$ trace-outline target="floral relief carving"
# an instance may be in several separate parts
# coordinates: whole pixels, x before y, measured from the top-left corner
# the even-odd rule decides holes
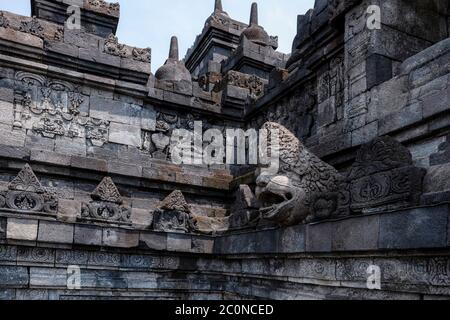
[[[57,213],[58,204],[58,200],[53,194],[43,187],[31,168],[27,163],[16,177],[9,183],[7,191],[0,191],[0,208],[4,207],[11,210],[25,212],[41,212],[53,214]]]
[[[27,21],[22,21],[20,27],[19,31],[29,33],[36,36],[42,37],[44,29],[37,18],[33,17],[31,20]]]
[[[89,203],[82,203],[82,209],[81,216],[83,220],[123,224],[130,224],[131,211],[129,207],[123,205],[123,200],[116,186],[110,177],[105,177],[97,187],[91,194],[92,201]]]

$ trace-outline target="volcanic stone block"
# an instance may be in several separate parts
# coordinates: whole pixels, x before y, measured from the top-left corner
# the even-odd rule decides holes
[[[120,68],[121,61],[120,57],[115,56],[100,52],[100,51],[94,48],[80,48],[79,51],[79,58],[83,60],[85,60],[110,66]]]
[[[211,239],[206,238],[194,237],[192,239],[192,251],[196,253],[208,254],[212,254],[213,253],[214,243],[214,239],[210,238]]]
[[[31,220],[17,219],[9,218],[7,222],[7,239],[15,240],[32,241],[36,241],[38,234],[38,220]]]
[[[102,236],[103,232],[102,228],[93,226],[77,225],[75,226],[74,235],[74,243],[77,244],[84,245],[101,246],[102,244]]]
[[[71,159],[71,165],[72,167],[77,168],[96,171],[106,172],[108,171],[107,162],[104,160],[97,159],[78,156],[72,156]]]
[[[16,300],[31,301],[39,301],[48,300],[49,298],[49,292],[48,290],[34,289],[26,289],[24,290],[17,290],[16,293]]]
[[[429,117],[450,109],[450,88],[448,88],[431,94],[422,98],[423,100],[423,114],[425,118]]]
[[[138,229],[146,229],[152,224],[153,220],[153,214],[149,210],[145,209],[132,208],[131,213],[131,219],[133,226],[134,227]]]
[[[156,129],[156,113],[152,106],[145,105],[142,110],[141,121],[141,126],[143,130],[151,131],[155,131]]]
[[[108,228],[103,230],[103,245],[110,247],[127,248],[131,248],[138,247],[139,243],[139,233],[129,230],[111,229]]]
[[[358,146],[362,144],[370,142],[372,140],[378,136],[378,123],[379,122],[375,121],[369,124],[368,124],[363,127],[356,130],[352,131],[352,145],[354,146]]]
[[[142,175],[142,167],[135,164],[128,164],[121,162],[116,161],[114,162],[108,162],[108,172],[110,173],[122,175],[126,176],[141,177]]]
[[[81,203],[82,202],[78,201],[63,199],[59,199],[58,204],[58,211],[57,216],[59,221],[68,222],[72,222],[72,223],[76,222],[77,218],[77,217],[81,216]]]
[[[158,289],[158,277],[156,274],[152,274],[147,272],[129,272],[125,274],[128,289]]]
[[[320,223],[313,225],[308,225],[306,228],[306,252],[330,252],[332,248],[332,233],[333,223]]]
[[[449,208],[447,204],[435,207],[430,207],[414,209],[395,213],[382,215],[380,219],[380,236],[379,247],[382,249],[414,249],[437,248],[443,248],[447,246],[447,227],[449,215]]]
[[[0,38],[9,41],[17,43],[22,44],[40,49],[43,49],[43,40],[40,38],[31,34],[17,31],[10,28],[0,28]]]
[[[7,227],[7,219],[5,218],[0,218],[0,240],[6,239]]]
[[[52,288],[50,287],[59,288],[66,288],[68,284],[68,278],[67,269],[45,268],[36,268],[32,267],[34,268],[30,268],[30,286]]]
[[[280,230],[280,241],[279,250],[284,253],[299,253],[305,251],[305,237],[306,229],[304,225],[295,226],[283,229]]]
[[[379,121],[379,135],[385,135],[395,131],[413,124],[422,120],[423,116],[423,109],[421,103],[414,103],[395,113],[394,113]]]
[[[23,267],[9,266],[0,266],[0,287],[3,288],[11,287],[18,288],[23,288],[28,286],[29,279],[28,272],[27,268]]]
[[[90,116],[94,118],[99,119],[125,124],[137,126],[141,125],[141,115],[142,107],[137,105],[131,104],[116,100],[111,99],[107,99],[97,96],[92,96],[90,99]]]
[[[0,114],[2,115],[0,118],[0,123],[10,125],[12,125],[14,120],[14,108],[13,104],[8,102],[2,101],[0,101]],[[2,95],[0,99],[4,99]],[[0,91],[0,94],[4,92]]]
[[[167,250],[169,251],[186,252],[190,252],[192,247],[192,243],[191,236],[187,235],[177,234],[168,234],[167,237]]]
[[[69,224],[57,223],[44,221],[40,221],[39,226],[38,241],[43,242],[55,243],[64,244],[72,244],[74,237],[74,226]]]
[[[137,147],[142,147],[142,140],[141,131],[140,127],[123,124],[116,123],[112,122],[110,126],[109,139],[110,142]]]
[[[450,163],[446,163],[441,165],[433,166],[429,168],[426,175],[424,179],[424,192],[427,193],[440,192],[450,190]]]
[[[367,216],[369,217],[353,218],[335,223],[333,227],[333,240],[332,247],[333,251],[361,251],[378,250],[379,220],[379,216]]]
[[[141,232],[140,235],[140,240],[144,245],[150,249],[161,251],[166,250],[167,248],[167,234],[165,233],[142,232]]]
[[[67,155],[49,151],[43,150],[31,150],[31,161],[53,164],[63,166],[70,166],[71,161],[71,157]]]

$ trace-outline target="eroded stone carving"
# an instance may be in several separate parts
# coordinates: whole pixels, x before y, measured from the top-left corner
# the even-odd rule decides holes
[[[106,40],[105,42],[104,49],[106,53],[124,58],[125,57],[127,56],[126,46],[122,44],[119,43],[118,39],[114,34],[110,34]]]
[[[90,197],[94,200],[89,203],[82,203],[82,210],[81,215],[82,219],[92,221],[113,223],[122,224],[131,224],[131,219],[130,221],[131,213],[130,208],[123,205],[123,200],[116,186],[110,177],[105,177],[93,192]]]
[[[44,29],[37,18],[35,17],[34,17],[30,20],[21,22],[20,31],[23,32],[29,33],[36,36],[43,37],[43,33]]]
[[[168,232],[187,233],[195,230],[194,224],[191,218],[191,211],[181,191],[176,190],[163,200],[159,208],[154,212],[153,223],[153,229],[156,231]]]
[[[358,153],[356,160],[347,176],[349,196],[342,197],[349,200],[351,209],[354,213],[379,211],[413,206],[419,204],[420,197],[422,190],[423,178],[425,174],[425,169],[414,167],[411,154],[408,149],[395,140],[389,137],[381,137],[363,146]]]
[[[44,137],[53,138],[57,136],[66,136],[72,138],[86,138],[95,146],[101,146],[108,141],[109,121],[99,120],[88,117],[86,112],[83,112],[83,105],[89,98],[81,93],[79,88],[72,85],[64,81],[50,79],[37,75],[25,72],[18,72],[16,75],[16,81],[14,95],[14,126],[20,128],[24,127],[30,129]]]
[[[264,208],[260,209],[262,218],[284,225],[291,225],[329,218],[335,210],[337,202],[339,174],[335,169],[321,160],[316,156],[308,151],[302,143],[286,128],[276,123],[269,122],[263,125],[262,130],[278,130],[280,143],[279,149],[280,155],[280,168],[277,175],[269,174],[263,172],[257,179],[256,195]],[[267,146],[272,147],[270,138]]]
[[[254,99],[258,98],[264,94],[264,83],[261,78],[253,75],[249,75],[235,71],[229,71],[225,79],[228,85],[236,86],[242,88],[250,90],[250,97]]]
[[[88,0],[88,2],[89,6],[105,11],[109,14],[114,14],[118,15],[120,11],[120,4],[118,3],[109,3],[103,0]]]
[[[58,203],[56,197],[43,187],[31,168],[27,163],[16,177],[9,183],[7,191],[0,192],[0,207],[5,207],[16,211],[35,212],[43,212],[53,214],[57,213]]]
[[[0,27],[7,28],[10,26],[9,20],[6,18],[3,12],[0,12]]]

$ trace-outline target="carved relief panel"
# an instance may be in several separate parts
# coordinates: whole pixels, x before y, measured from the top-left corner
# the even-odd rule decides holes
[[[57,136],[64,136],[72,138],[85,138],[91,141],[92,145],[101,146],[108,141],[109,122],[88,117],[88,109],[89,97],[82,94],[81,89],[67,82],[53,79],[48,79],[42,76],[24,72],[16,72],[14,108],[14,127],[23,128],[33,131],[47,138],[54,138]]]

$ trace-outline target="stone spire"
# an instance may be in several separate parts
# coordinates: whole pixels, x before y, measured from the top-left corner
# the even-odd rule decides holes
[[[255,3],[252,3],[251,9],[250,20],[249,25],[251,26],[255,25],[259,25],[258,22],[258,5],[255,1]]]
[[[258,17],[258,7],[257,3],[253,3],[251,7],[251,11],[250,18],[249,27],[244,30],[241,37],[245,37],[250,41],[257,44],[264,46],[268,46],[270,43],[270,38],[268,34],[263,27],[259,26]]]
[[[183,61],[179,61],[179,54],[178,39],[174,35],[171,39],[170,46],[169,54],[168,58],[163,66],[159,68],[155,74],[156,79],[167,82],[178,82],[183,81],[191,85],[191,76],[190,72],[186,68]],[[192,91],[192,87],[190,90]]]
[[[215,0],[215,10],[213,11],[218,12],[223,12],[223,10],[222,1],[220,0]]]
[[[173,36],[171,39],[169,54],[169,59],[177,61],[179,61],[179,53],[178,40],[176,36]]]

